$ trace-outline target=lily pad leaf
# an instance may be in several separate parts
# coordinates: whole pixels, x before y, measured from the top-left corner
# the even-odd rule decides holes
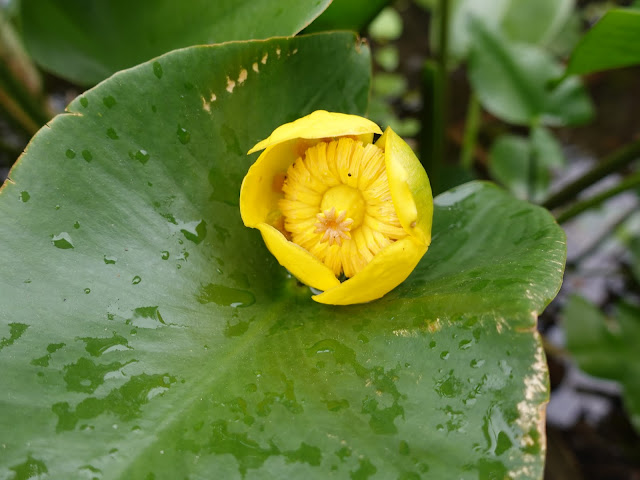
[[[43,68],[80,85],[94,85],[117,71],[130,67],[172,50],[193,45],[219,43],[235,40],[261,39],[298,33],[327,8],[332,0],[182,0],[178,2],[171,0],[138,0],[133,2],[126,0],[51,0],[43,3],[38,0],[25,0],[20,2],[21,23],[26,46],[37,63]]]
[[[548,397],[547,369],[534,320],[559,290],[565,257],[564,234],[547,211],[518,200],[489,183],[469,183],[436,198],[432,247],[408,280],[378,302],[350,307],[329,307],[312,302],[308,288],[300,285],[270,256],[257,232],[242,225],[237,205],[240,183],[254,157],[244,153],[281,124],[318,109],[361,114],[366,108],[370,79],[370,52],[351,34],[339,33],[186,48],[120,73],[79,97],[34,138],[0,194],[0,381],[0,445],[0,477],[15,478],[17,472],[46,472],[51,478],[166,479],[216,476],[220,478],[479,478],[541,478],[544,461],[544,407]]]

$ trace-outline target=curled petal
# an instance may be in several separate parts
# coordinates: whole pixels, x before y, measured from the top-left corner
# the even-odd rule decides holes
[[[384,149],[387,172],[391,194],[398,218],[404,230],[429,246],[431,239],[431,228],[433,213],[433,203],[431,187],[426,173],[410,147],[396,134],[388,127],[383,135],[375,144]]]
[[[408,236],[390,245],[377,254],[360,272],[353,277],[333,288],[326,290],[321,294],[312,297],[316,302],[335,305],[345,305],[368,302],[380,298],[404,281],[414,269],[429,247],[412,237]]]
[[[262,223],[256,226],[260,231],[267,247],[279,262],[283,266],[289,270],[294,276],[307,285],[320,290],[328,290],[341,284],[331,270],[305,249],[287,240],[282,233],[273,227],[264,223]]]
[[[278,202],[282,197],[282,186],[285,173],[288,167],[295,158],[294,153],[296,141],[291,140],[267,148],[250,168],[242,183],[240,194],[240,209],[242,220],[246,226],[255,228],[260,223],[264,222],[271,223],[270,214],[278,210]]]
[[[329,112],[322,110],[318,110],[293,122],[282,125],[272,132],[269,137],[255,145],[248,153],[253,153],[274,145],[294,139],[314,139],[352,135],[356,136],[367,135],[371,144],[371,134],[383,134],[376,124],[365,118],[353,115]]]

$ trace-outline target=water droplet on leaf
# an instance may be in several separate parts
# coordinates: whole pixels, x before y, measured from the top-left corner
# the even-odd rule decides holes
[[[190,133],[184,128],[179,125],[178,126],[177,131],[177,135],[179,139],[179,141],[183,144],[188,144],[190,141]]]
[[[117,260],[117,258],[115,257],[104,255],[104,263],[107,264],[115,264]]]
[[[143,165],[147,163],[150,157],[150,155],[146,150],[142,149],[136,152],[135,157],[138,161],[143,164]]]
[[[154,74],[158,79],[162,78],[163,74],[163,70],[161,64],[157,61],[156,60],[153,64],[153,70]]]
[[[221,285],[211,284],[207,284],[202,287],[197,297],[198,301],[203,304],[211,303],[215,303],[222,306],[241,307],[246,307],[255,303],[255,297],[251,292]]]
[[[114,97],[112,96],[106,96],[108,97],[104,97],[103,100],[104,105],[108,108],[112,108],[117,103]]]
[[[70,236],[67,232],[61,232],[60,234],[52,236],[52,242],[55,247],[62,249],[73,249],[74,247],[72,240]]]
[[[199,244],[203,241],[207,234],[206,223],[203,219],[199,221],[195,221],[183,224],[181,230],[186,239],[196,244]]]

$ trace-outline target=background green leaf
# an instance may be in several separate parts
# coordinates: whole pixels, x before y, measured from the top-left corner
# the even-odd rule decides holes
[[[540,162],[546,167],[559,168],[563,167],[566,162],[562,148],[560,144],[551,131],[543,127],[536,127],[532,129],[530,136],[532,147]]]
[[[531,141],[527,138],[515,135],[505,134],[497,138],[491,148],[489,158],[489,170],[492,177],[507,187],[518,198],[536,201],[544,196],[548,188],[550,177],[548,169],[534,151]]]
[[[531,129],[530,134],[528,138],[516,135],[506,134],[499,136],[492,145],[489,155],[489,171],[492,177],[504,185],[517,197],[539,203],[545,196],[549,187],[551,175],[550,170],[564,165],[564,156],[557,140],[549,130],[543,127],[536,127]]]
[[[510,0],[501,23],[501,29],[505,36],[512,41],[540,45],[546,45],[556,37],[562,27],[564,27],[575,6],[575,0],[537,0],[533,2],[529,0]]]
[[[595,306],[579,296],[571,296],[564,312],[564,324],[567,335],[567,347],[580,368],[593,375],[618,381],[622,384],[624,402],[635,428],[640,431],[640,361],[637,354],[640,341],[640,311],[638,307],[622,303],[618,305],[614,315],[607,317]]]
[[[366,106],[370,72],[368,50],[348,33],[187,48],[121,73],[82,95],[35,137],[0,194],[0,363],[0,445],[0,476],[22,478],[29,472],[46,472],[52,478],[217,478],[420,478],[500,478],[517,473],[522,478],[540,478],[544,460],[543,408],[548,396],[546,365],[535,325],[536,316],[558,292],[565,258],[564,234],[546,210],[516,200],[490,184],[472,183],[437,198],[432,247],[409,280],[376,303],[343,308],[319,305],[268,253],[257,231],[242,226],[237,205],[240,181],[254,158],[244,153],[278,125],[320,108],[361,114]]]
[[[357,32],[361,32],[391,0],[333,0],[329,6],[310,26],[305,29],[305,33],[309,33],[330,30],[353,30]]]
[[[22,27],[26,45],[36,62],[45,69],[81,85],[93,85],[119,70],[130,67],[174,49],[193,45],[218,43],[235,40],[260,39],[276,36],[293,35],[303,29],[329,5],[330,0],[184,0],[178,2],[171,0],[111,0],[107,2],[99,0],[22,0],[20,5]]]
[[[379,43],[383,43],[398,40],[402,34],[402,32],[404,27],[402,18],[399,12],[392,7],[387,7],[380,12],[371,23],[368,30],[369,36]]]
[[[607,12],[583,37],[572,53],[567,68],[567,74],[585,74],[603,70],[640,64],[640,41],[638,41],[640,28],[640,11],[631,9],[615,9]]]
[[[474,40],[471,25],[472,20],[481,21],[490,31],[504,36],[510,41],[552,47],[561,30],[567,23],[574,7],[575,0],[449,0],[451,4],[448,29],[448,48],[450,56],[459,61],[466,59]],[[434,14],[430,36],[430,43],[435,50],[439,50],[440,15],[437,6],[433,6]]]
[[[473,87],[484,108],[501,119],[514,124],[529,125],[541,123],[547,125],[573,125],[587,122],[593,116],[593,110],[590,100],[578,78],[567,78],[552,90],[551,82],[562,75],[562,67],[547,53],[538,47],[530,45],[509,43],[478,21],[471,22],[474,41],[469,61],[469,76]]]

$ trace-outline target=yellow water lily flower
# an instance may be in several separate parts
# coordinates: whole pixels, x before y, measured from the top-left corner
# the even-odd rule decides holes
[[[362,117],[320,110],[276,129],[270,136],[253,147],[248,154],[265,149],[243,179],[240,196],[240,210],[245,226],[259,229],[268,248],[280,263],[302,282],[324,292],[312,297],[315,301],[326,304],[343,305],[367,302],[381,297],[405,280],[425,253],[430,243],[433,208],[432,193],[427,175],[410,147],[389,128],[383,133],[376,124]],[[373,144],[374,134],[382,136]]]

